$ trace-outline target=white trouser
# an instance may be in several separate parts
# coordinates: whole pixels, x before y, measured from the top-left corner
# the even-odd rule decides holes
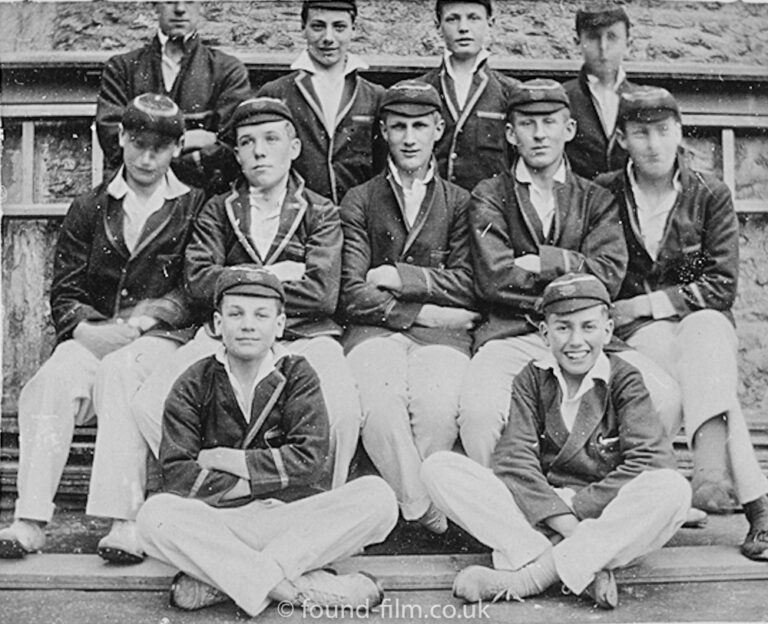
[[[358,383],[363,411],[362,442],[373,463],[395,492],[404,518],[410,520],[417,519],[427,511],[430,501],[419,476],[422,460],[435,451],[452,449],[457,437],[458,392],[469,358],[455,348],[439,345],[422,346],[401,333],[369,339],[355,347],[347,357]]]
[[[357,389],[341,346],[334,338],[324,336],[290,341],[280,341],[280,345],[290,352],[304,356],[317,373],[328,411],[330,430],[330,445],[333,488],[346,482],[350,464],[355,452],[359,436],[361,413]],[[132,407],[135,420],[154,455],[158,456],[162,427],[162,415],[165,400],[178,376],[194,363],[215,353],[221,343],[208,335],[205,329],[201,327],[194,339],[176,351],[163,368],[149,377],[136,394]]]
[[[664,422],[671,434],[675,435],[683,423],[690,447],[694,435],[702,424],[713,417],[725,414],[728,435],[727,446],[722,450],[726,454],[736,492],[741,503],[749,502],[768,492],[768,481],[759,466],[737,395],[738,390],[737,337],[733,326],[722,313],[712,310],[702,310],[686,316],[680,321],[660,320],[641,328],[627,340],[628,344],[656,362],[678,381],[682,395],[682,417]]]
[[[98,419],[97,437],[86,513],[95,516],[133,520],[145,498],[146,482],[146,466],[148,447],[132,415],[132,402],[142,383],[155,371],[164,367],[179,347],[179,343],[161,337],[143,336],[132,343],[104,357],[97,371],[93,395],[93,403]]]
[[[670,468],[643,472],[621,488],[618,494],[604,509],[598,518],[581,520],[573,534],[552,547],[558,577],[574,594],[581,594],[600,570],[625,566],[637,558],[664,545],[683,524],[691,501],[690,486],[683,476]],[[549,540],[529,524],[507,487],[491,470],[458,453],[440,452],[425,460],[422,470],[422,478],[433,501],[452,520],[480,541],[493,549],[493,560],[495,568],[516,570],[531,562],[552,546]]]
[[[75,425],[83,425],[93,420],[92,389],[100,360],[79,342],[68,340],[58,345],[51,356],[25,385],[20,394],[18,406],[19,444],[18,496],[14,517],[47,522],[51,520],[55,507],[53,502],[69,453]]]
[[[459,425],[462,444],[468,456],[484,466],[490,466],[491,456],[507,422],[512,384],[515,377],[530,360],[546,358],[551,352],[537,332],[524,335],[490,341],[483,345],[470,361],[461,391]],[[652,402],[664,422],[678,419],[681,412],[680,390],[673,378],[649,358],[635,351],[626,350],[616,354],[639,370],[649,391]]]
[[[367,545],[383,541],[397,522],[397,505],[391,489],[379,477],[367,476],[352,481],[336,489],[286,504],[276,500],[256,501],[241,507],[221,509],[212,507],[203,502],[170,494],[152,496],[140,510],[137,520],[139,538],[142,548],[151,556],[176,567],[194,577],[218,588],[229,596],[250,616],[255,616],[269,605],[268,593],[284,579],[294,580],[304,573],[358,553]]]

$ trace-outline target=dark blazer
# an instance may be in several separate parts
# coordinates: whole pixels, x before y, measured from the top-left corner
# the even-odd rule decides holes
[[[150,333],[159,333],[183,341],[190,337],[184,333],[166,332],[185,327],[191,323],[190,302],[184,291],[182,267],[185,247],[190,237],[194,221],[204,202],[202,191],[194,189],[175,199],[166,201],[162,208],[150,216],[133,252],[129,252],[124,242],[122,200],[111,197],[107,192],[108,180],[98,187],[76,198],[72,203],[64,220],[56,245],[50,303],[58,343],[71,338],[72,332],[81,321],[102,321],[118,318],[128,318],[135,307],[141,305],[145,313],[160,320],[161,325]]]
[[[612,192],[618,200],[622,224],[629,252],[629,265],[617,299],[625,299],[660,290],[666,293],[675,309],[678,319],[701,309],[712,309],[722,312],[733,322],[731,311],[737,292],[739,260],[739,224],[728,187],[715,177],[696,172],[679,162],[681,190],[667,220],[656,260],[654,261],[647,252],[641,236],[637,218],[637,209],[626,170],[601,176],[595,180]],[[652,322],[653,318],[642,318],[616,329],[618,337],[627,338],[642,326]]]
[[[306,188],[300,176],[292,172],[281,213],[278,231],[266,258],[260,256],[250,237],[250,206],[248,185],[244,181],[228,193],[211,198],[201,212],[185,254],[185,274],[189,292],[199,306],[201,322],[209,319],[213,309],[213,297],[216,280],[225,267],[242,264],[265,266],[287,260],[305,263],[306,271],[302,279],[285,282],[287,323],[284,338],[292,339],[324,335],[341,335],[341,329],[331,318],[338,301],[341,266],[342,233],[338,210],[331,202]]]
[[[453,80],[447,72],[444,64],[419,78],[435,87],[440,94],[443,106],[442,114],[446,123],[444,135],[434,149],[441,176],[471,191],[479,181],[509,170],[512,150],[505,138],[506,114],[511,95],[519,89],[520,82],[488,67],[484,60],[475,73],[465,107],[461,109],[456,98]]]
[[[302,145],[301,155],[294,161],[295,170],[306,180],[307,187],[338,204],[349,189],[370,179],[374,173],[382,168],[386,158],[386,146],[380,136],[377,120],[377,111],[385,89],[381,86],[371,83],[354,72],[347,75],[333,136],[329,136],[323,122],[324,116],[309,73],[298,70],[266,84],[258,91],[258,95],[282,99],[292,111]]]
[[[204,129],[216,133],[225,126],[236,106],[250,96],[250,85],[246,68],[238,59],[202,44],[196,33],[188,40],[180,71],[170,91],[166,90],[162,75],[162,53],[158,36],[142,48],[114,56],[108,60],[103,70],[97,103],[96,122],[98,137],[108,169],[116,169],[122,162],[122,153],[118,144],[118,127],[124,108],[134,97],[147,92],[167,95],[176,102],[184,115],[187,129]],[[230,148],[220,143],[215,146],[198,151],[196,155],[184,154],[173,162],[174,171],[184,183],[212,190],[225,190],[227,183],[238,176],[239,168]]]
[[[473,293],[466,210],[469,194],[464,189],[443,180],[436,175],[427,187],[427,192],[413,226],[409,227],[405,219],[402,192],[388,171],[349,191],[343,200],[341,210],[344,238],[340,310],[349,325],[344,344],[349,349],[367,338],[400,331],[422,344],[448,344],[468,351],[471,341],[469,332],[415,326],[414,322],[424,304],[468,308],[475,308]],[[366,283],[367,270],[386,264],[396,267],[403,283],[402,293],[397,296]]]
[[[506,172],[492,179],[483,181],[474,189],[469,210],[475,289],[488,317],[475,333],[475,350],[489,340],[529,333],[537,329],[537,304],[545,286],[555,278],[568,272],[590,272],[604,282],[612,296],[617,293],[625,272],[627,257],[626,247],[619,222],[617,205],[613,197],[601,187],[567,171],[565,184],[556,183],[555,193],[557,205],[549,237],[544,237],[541,224],[529,198],[527,185],[518,184],[513,174]],[[528,254],[539,254],[541,261],[542,273],[536,274],[522,269],[514,265],[515,258]]]
[[[513,385],[508,423],[492,455],[492,469],[509,489],[529,522],[536,525],[553,516],[572,513],[553,488],[568,487],[577,490],[572,502],[574,514],[580,519],[597,517],[623,486],[645,470],[676,467],[671,444],[653,407],[639,371],[618,357],[608,355],[611,371],[608,384],[596,379],[594,388],[583,396],[572,430],[568,431],[563,422],[560,409],[562,398],[561,388],[552,370],[531,362],[516,376]]]
[[[162,491],[190,498],[196,498],[216,507],[239,506],[257,499],[274,498],[289,502],[321,491],[315,484],[325,476],[325,464],[329,446],[329,428],[326,408],[316,373],[301,355],[285,355],[277,361],[275,370],[257,384],[251,408],[251,418],[248,423],[242,414],[224,365],[214,355],[196,362],[177,379],[165,403],[159,459],[162,470]],[[251,489],[251,496],[225,502],[221,498],[237,484],[238,477],[229,473],[201,468],[196,459],[202,449],[225,447],[245,450]]]
[[[588,179],[593,179],[599,174],[624,168],[627,160],[627,154],[616,140],[616,133],[607,136],[598,116],[588,84],[587,76],[584,66],[577,77],[563,84],[569,97],[572,117],[577,121],[577,133],[573,140],[566,144],[566,152],[574,173]],[[636,84],[625,80],[619,85],[618,94],[637,88]]]

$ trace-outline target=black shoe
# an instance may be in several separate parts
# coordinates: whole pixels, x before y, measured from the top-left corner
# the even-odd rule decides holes
[[[126,565],[130,565],[142,563],[144,559],[144,556],[138,556],[121,549],[112,547],[99,547],[97,551],[99,556],[106,561],[112,563]]]
[[[742,554],[746,557],[756,561],[768,561],[768,530],[764,529],[750,529],[750,530],[740,548]]]

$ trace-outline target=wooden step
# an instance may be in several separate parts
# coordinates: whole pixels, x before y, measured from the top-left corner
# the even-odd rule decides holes
[[[21,560],[0,560],[0,589],[147,591],[166,591],[175,573],[173,568],[150,559],[133,566],[121,566],[104,563],[97,555],[72,555],[36,554]],[[753,562],[741,556],[736,548],[723,546],[688,546],[664,548],[651,553],[634,566],[617,571],[617,582],[622,585],[698,582],[716,582],[746,580],[768,580],[768,567],[763,563]],[[405,591],[412,590],[443,590],[451,588],[456,573],[469,565],[491,565],[490,555],[486,554],[465,555],[357,556],[332,565],[340,573],[366,571],[377,577],[385,589]]]

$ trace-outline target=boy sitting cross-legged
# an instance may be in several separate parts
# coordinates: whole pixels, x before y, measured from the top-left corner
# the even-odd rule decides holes
[[[601,608],[614,608],[619,601],[612,571],[663,545],[684,522],[690,503],[690,485],[674,468],[673,451],[638,370],[618,357],[602,352],[612,335],[608,292],[598,278],[585,274],[567,274],[553,281],[544,291],[542,305],[545,318],[539,329],[552,354],[549,358],[530,362],[514,380],[508,423],[494,452],[491,470],[461,455],[447,452],[435,453],[424,462],[421,475],[432,500],[447,516],[493,549],[494,570],[476,565],[461,571],[454,581],[454,594],[466,601],[516,599],[541,593],[559,581],[574,594],[588,593]]]

